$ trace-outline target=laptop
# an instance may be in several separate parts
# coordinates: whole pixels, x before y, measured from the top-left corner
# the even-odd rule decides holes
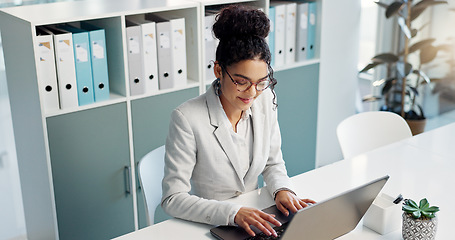
[[[277,232],[282,232],[278,239],[286,240],[305,239],[314,240],[312,239],[325,240],[337,238],[353,230],[357,225],[385,184],[390,177],[387,175],[340,194],[300,210],[294,214],[291,214],[287,217],[283,214],[274,206],[264,209],[263,211],[276,215],[276,219],[282,223],[282,227],[274,227]],[[221,240],[232,240],[247,239],[251,237],[246,231],[239,227],[231,226],[220,226],[210,229],[212,235]],[[258,235],[267,236],[257,229],[252,226],[253,231]],[[273,238],[263,238],[266,239],[275,239]],[[256,240],[261,238],[252,238]]]

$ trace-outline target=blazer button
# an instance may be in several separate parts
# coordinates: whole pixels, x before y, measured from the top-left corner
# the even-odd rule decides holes
[[[208,222],[212,221],[211,220],[211,217],[210,216],[206,216],[207,223]]]
[[[235,192],[235,196],[240,196],[242,193],[243,192],[237,191]]]

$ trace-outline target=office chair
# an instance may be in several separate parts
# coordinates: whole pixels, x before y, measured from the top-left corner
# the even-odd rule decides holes
[[[399,115],[391,112],[383,111],[371,111],[357,114],[349,117],[345,119],[338,125],[336,130],[338,139],[343,155],[345,159],[353,157],[360,154],[374,149],[412,136],[411,130],[405,120]]]
[[[155,221],[154,217],[156,208],[160,204],[162,195],[162,188],[161,184],[164,176],[164,165],[165,147],[164,145],[153,150],[144,156],[140,161],[138,167],[138,173],[142,190],[144,195],[145,201],[147,220],[148,225],[153,225]]]

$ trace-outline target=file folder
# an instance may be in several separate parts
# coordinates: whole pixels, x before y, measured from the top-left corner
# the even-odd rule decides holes
[[[174,77],[175,84],[174,82],[174,87],[183,87],[187,85],[187,76],[186,43],[185,18],[177,18],[169,20],[171,28],[171,43],[172,45],[173,67],[175,78]]]
[[[89,35],[90,45],[90,54],[91,58],[92,70],[94,93],[95,102],[103,101],[108,100],[110,96],[108,68],[107,59],[106,43],[105,30],[96,26],[83,22],[82,23],[82,28],[88,31]]]
[[[274,67],[275,65],[275,7],[270,7],[269,10],[270,27],[270,31],[268,37],[267,37],[269,48],[271,55],[271,66]]]
[[[296,61],[298,62],[303,61],[307,59],[307,41],[308,35],[307,37],[308,27],[308,3],[298,3],[297,8],[297,14],[296,41]]]
[[[43,104],[44,111],[47,112],[60,109],[59,102],[58,88],[55,62],[54,51],[53,36],[49,34],[39,26],[36,30],[37,35],[35,40],[36,46],[35,54],[38,72],[37,79],[41,97]]]
[[[206,82],[211,82],[216,78],[214,74],[214,63],[216,60],[216,49],[218,44],[218,40],[213,36],[212,32],[212,28],[215,21],[215,14],[208,13],[205,17],[204,32],[205,55],[205,62],[204,66],[205,70]]]
[[[76,78],[77,86],[78,100],[79,106],[90,104],[94,102],[93,82],[92,75],[92,70],[90,52],[89,36],[88,32],[78,28],[68,25],[62,25],[58,27],[63,29],[72,33],[73,41],[73,46],[75,61]]]
[[[141,28],[133,23],[127,20],[126,22],[127,48],[128,54],[127,52],[128,60],[129,78],[130,94],[131,96],[145,94],[145,82],[143,78],[144,74],[143,73],[142,52],[141,33]]]
[[[316,2],[309,2],[308,5],[308,46],[307,59],[311,59],[314,58],[315,54],[315,48],[316,48],[315,44],[316,27],[317,11],[317,7]]]
[[[296,62],[295,61],[296,31],[296,16],[297,4],[295,3],[290,3],[286,4],[286,15],[285,24],[286,28],[285,39],[285,64],[288,64]]]
[[[136,16],[132,16],[127,19],[141,28],[141,41],[143,72],[144,85],[145,89],[145,93],[150,93],[157,92],[159,88],[158,79],[158,67],[157,44],[156,27],[156,23],[151,21],[146,20],[142,17]]]
[[[55,56],[56,67],[57,71],[57,80],[59,93],[60,109],[66,109],[76,107],[78,106],[77,86],[76,77],[75,67],[73,46],[72,33],[52,26],[46,26],[46,28],[53,36]]]
[[[275,43],[274,50],[275,62],[274,60],[275,66],[280,66],[284,65],[285,61],[285,38],[286,28],[285,27],[286,5],[282,3],[271,2],[271,8],[275,8],[275,22],[274,26],[275,32],[275,39],[274,37]]]

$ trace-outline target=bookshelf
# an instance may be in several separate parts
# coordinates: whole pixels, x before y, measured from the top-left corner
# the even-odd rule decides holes
[[[207,83],[204,72],[205,52],[203,42],[204,14],[206,8],[219,8],[225,5],[238,3],[252,5],[268,11],[269,1],[227,0],[223,1],[207,0],[193,1],[181,0],[141,1],[102,0],[98,1],[85,1],[63,2],[7,8],[0,10],[0,21],[11,110],[23,198],[27,233],[30,238],[47,239],[102,239],[111,238],[145,227],[145,211],[142,193],[138,185],[136,167],[139,160],[150,151],[164,144],[171,111],[181,103],[206,91]],[[107,58],[109,73],[110,96],[109,100],[72,108],[45,112],[37,81],[38,69],[35,60],[36,27],[66,23],[78,24],[86,22],[105,29]],[[186,86],[133,96],[129,95],[127,48],[125,22],[130,16],[144,15],[151,13],[177,15],[185,18],[188,80]],[[283,153],[291,176],[314,168],[319,68],[318,49],[314,59],[276,68],[275,73],[279,83],[276,90],[279,97],[279,120],[284,130],[287,124],[299,125],[296,131],[283,131]],[[296,140],[304,136],[304,149],[297,145]],[[304,163],[298,160],[303,154],[309,160]],[[306,89],[304,94],[295,93],[295,89]],[[306,76],[304,80],[300,80],[301,75]]]

